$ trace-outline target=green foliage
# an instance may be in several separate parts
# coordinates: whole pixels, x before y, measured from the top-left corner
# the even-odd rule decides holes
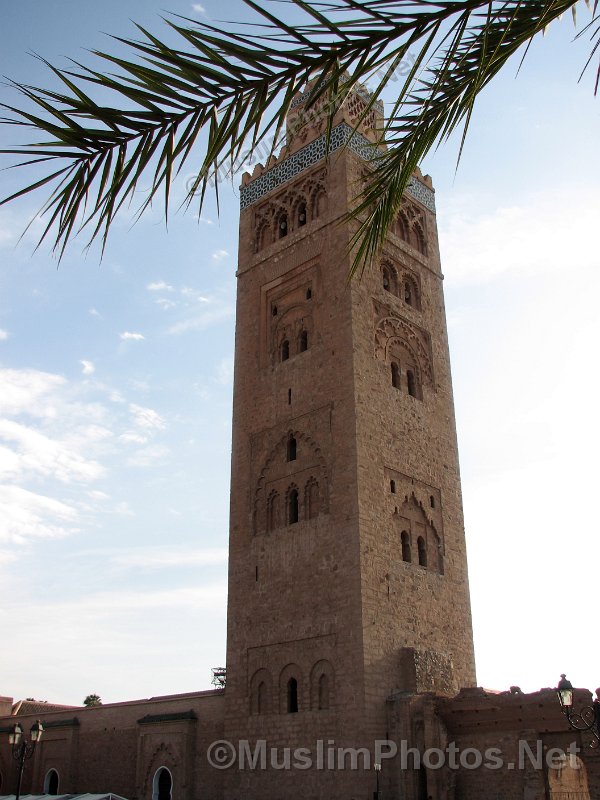
[[[308,112],[324,97],[330,110],[328,133],[334,111],[357,83],[375,80],[371,106],[395,75],[395,67],[411,53],[416,54],[414,64],[397,91],[397,99],[381,133],[389,147],[378,150],[370,182],[352,214],[359,221],[354,239],[354,270],[363,268],[376,255],[400,206],[409,178],[428,151],[462,125],[464,139],[478,94],[514,55],[567,10],[575,11],[576,0],[420,0],[330,0],[326,2],[288,1],[304,20],[290,25],[275,16],[275,4],[244,1],[257,14],[257,22],[225,31],[178,17],[165,21],[183,49],[172,48],[138,25],[140,41],[114,38],[132,52],[131,60],[95,51],[105,69],[93,69],[74,62],[71,70],[48,66],[63,86],[62,92],[13,83],[28,107],[4,106],[10,115],[2,121],[43,134],[43,140],[2,152],[24,158],[17,166],[43,164],[47,174],[2,201],[7,202],[45,186],[51,190],[43,210],[48,220],[40,241],[52,232],[54,248],[61,256],[68,241],[83,229],[89,231],[89,242],[99,236],[103,247],[116,213],[133,195],[143,176],[151,188],[139,211],[140,215],[161,191],[168,216],[171,184],[185,163],[193,166],[197,179],[190,185],[185,205],[198,201],[200,211],[211,179],[222,167],[232,168],[241,151],[256,148],[264,140],[277,144],[293,97],[310,79],[317,79],[306,105]],[[580,33],[589,32],[594,55],[600,41],[596,4],[590,22]],[[93,91],[115,96],[115,107],[95,100]]]
[[[87,707],[93,707],[102,705],[101,697],[97,694],[94,693],[87,695],[82,704]]]

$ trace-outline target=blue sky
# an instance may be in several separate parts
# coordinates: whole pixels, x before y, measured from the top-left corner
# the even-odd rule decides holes
[[[6,644],[0,693],[75,703],[94,690],[107,702],[208,687],[211,667],[224,664],[229,470],[238,188],[223,184],[219,217],[211,200],[199,220],[192,214],[172,216],[167,233],[158,209],[133,227],[126,212],[117,221],[104,258],[75,243],[59,266],[44,246],[32,256],[37,221],[20,245],[17,240],[42,198],[29,198],[0,211],[0,574],[4,600],[0,607],[0,634]],[[566,18],[534,45],[518,77],[509,69],[481,98],[457,174],[455,141],[445,145],[423,165],[436,187],[460,447],[479,684],[502,689],[517,683],[526,691],[555,684],[562,670],[578,685],[594,687],[600,680],[588,657],[595,619],[594,562],[597,528],[598,381],[595,374],[600,276],[597,253],[598,103],[593,96],[594,71],[576,83],[587,54],[585,43],[570,44],[575,29]],[[22,0],[3,9],[0,72],[19,81],[45,84],[46,72],[31,50],[59,64],[64,56],[90,60],[81,48],[111,46],[99,31],[133,35],[131,18],[159,32],[164,9],[201,19],[241,18],[240,2],[191,4],[187,2],[57,0],[46,4]],[[9,193],[19,176],[1,173],[0,195]],[[12,102],[13,92],[1,85],[1,100]],[[1,129],[1,147],[11,143],[10,131]],[[185,175],[174,191],[181,197]]]

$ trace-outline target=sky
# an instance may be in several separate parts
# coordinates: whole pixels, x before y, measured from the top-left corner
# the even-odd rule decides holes
[[[211,198],[202,213],[172,215],[167,231],[159,208],[133,226],[127,212],[118,217],[104,256],[75,242],[59,265],[46,244],[34,252],[39,220],[18,240],[43,200],[42,194],[0,209],[0,636],[3,643],[0,694],[77,704],[93,691],[109,702],[210,688],[210,668],[225,664],[227,546],[236,265],[239,198],[236,182],[221,185],[220,214]],[[469,563],[478,684],[502,690],[516,684],[527,692],[554,685],[564,670],[575,685],[594,689],[599,683],[595,629],[599,427],[597,407],[600,273],[598,251],[599,105],[592,92],[597,64],[578,82],[590,45],[578,40],[570,18],[557,23],[533,45],[518,75],[515,62],[481,96],[458,169],[456,140],[444,144],[422,166],[434,179],[452,362]],[[243,19],[242,3],[135,0],[55,0],[45,3],[22,0],[3,6],[0,36],[0,74],[27,83],[47,85],[48,71],[32,52],[64,66],[66,57],[92,62],[85,48],[114,48],[104,33],[135,36],[131,19],[158,33],[164,30],[159,15],[170,11],[200,20]],[[0,172],[0,196],[17,189],[19,174]],[[0,148],[15,143],[15,132],[0,128]],[[14,91],[2,84],[0,102],[15,102]],[[181,198],[189,169],[173,188]],[[590,17],[581,3],[581,23]]]

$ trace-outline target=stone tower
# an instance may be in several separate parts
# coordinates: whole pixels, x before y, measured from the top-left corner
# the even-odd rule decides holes
[[[357,89],[336,115],[326,160],[324,124],[317,113],[275,160],[245,176],[242,184],[235,357],[225,738],[233,742],[266,740],[269,748],[308,748],[314,761],[311,769],[276,770],[269,760],[267,769],[229,770],[224,778],[226,798],[367,798],[374,787],[372,771],[330,769],[327,760],[319,767],[318,747],[366,747],[372,752],[375,740],[386,738],[386,698],[399,692],[451,694],[475,681],[467,570],[454,413],[433,191],[430,179],[416,173],[378,265],[348,286],[350,226],[339,224],[369,171],[369,141],[374,141],[383,110],[376,104],[353,136],[352,131],[365,106],[366,92]],[[297,128],[306,94],[295,98],[287,126]]]

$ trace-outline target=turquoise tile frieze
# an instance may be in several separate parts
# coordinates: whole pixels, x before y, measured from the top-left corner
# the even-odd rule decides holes
[[[324,134],[241,188],[240,195],[240,206],[242,210],[256,202],[267,194],[326,157],[326,138]],[[374,146],[362,135],[353,131],[352,127],[344,122],[332,129],[329,145],[329,153],[333,153],[345,145],[367,162],[371,160],[377,155]],[[407,192],[432,212],[435,213],[434,191],[413,177],[407,186]]]

